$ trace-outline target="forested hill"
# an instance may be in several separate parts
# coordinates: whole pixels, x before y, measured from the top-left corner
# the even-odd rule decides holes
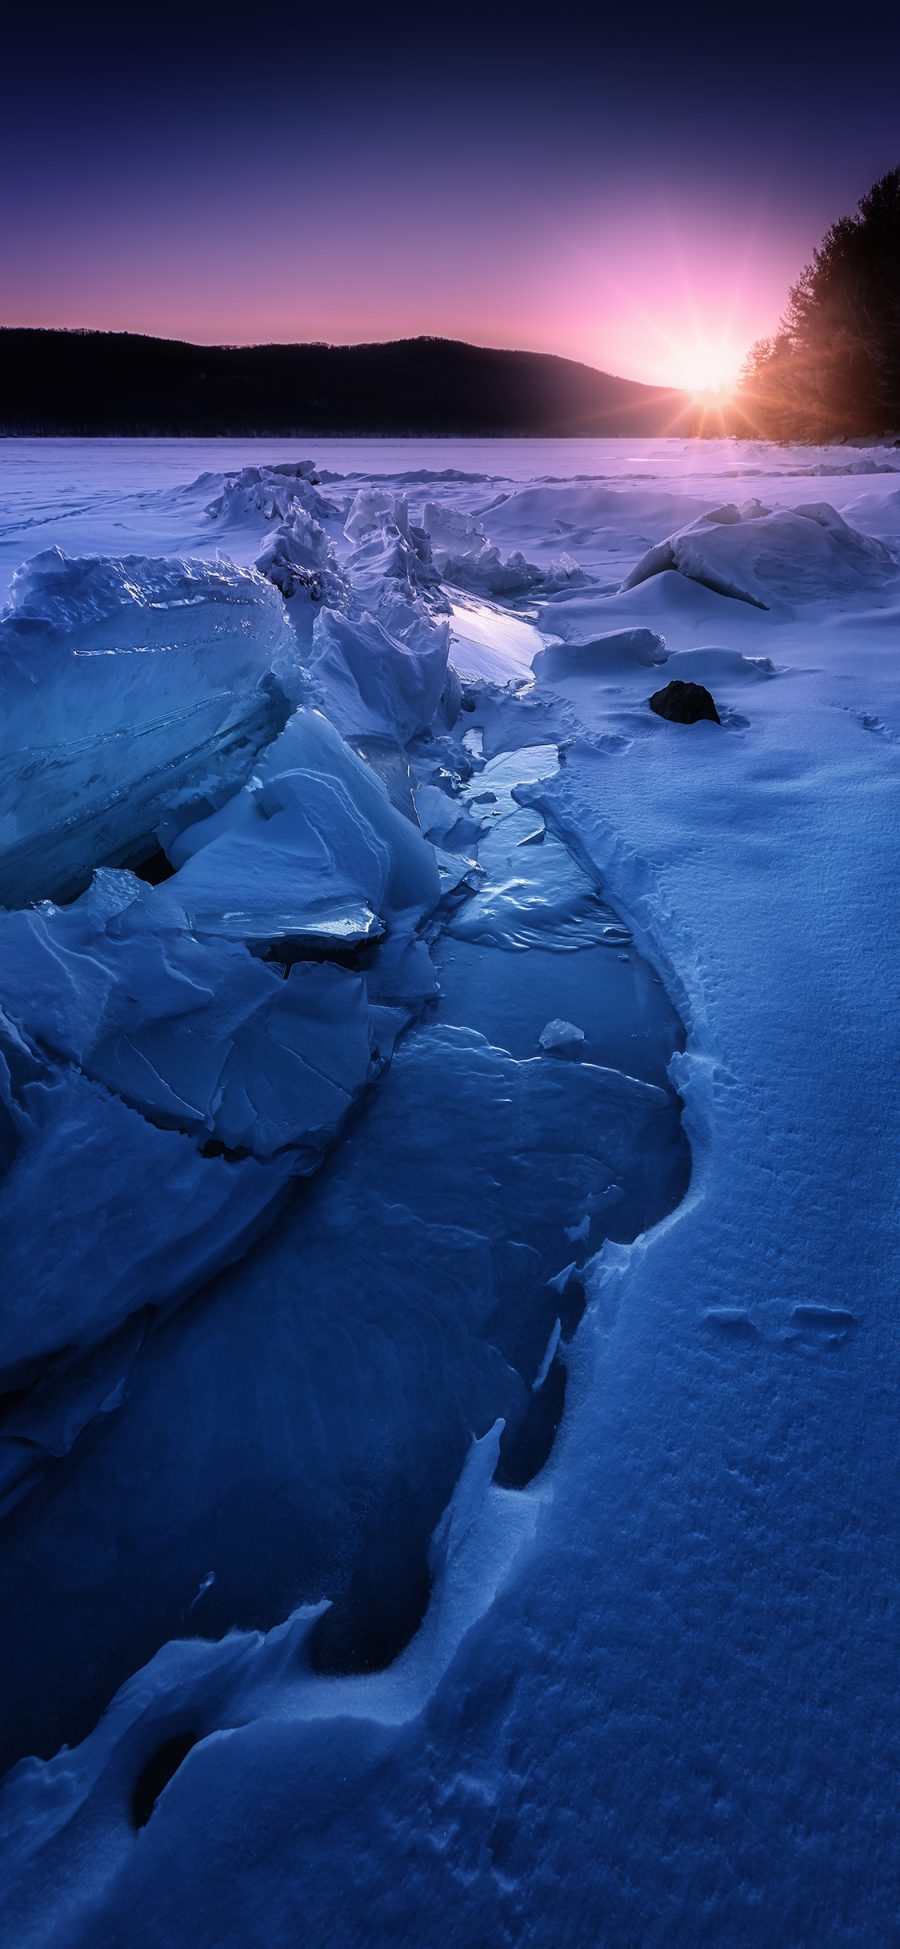
[[[554,355],[480,348],[448,339],[426,338],[352,346],[305,344],[209,347],[133,334],[0,328],[0,433],[11,434],[247,436],[304,433],[382,435],[629,435],[634,437],[693,432],[695,411],[685,394],[631,382]]]

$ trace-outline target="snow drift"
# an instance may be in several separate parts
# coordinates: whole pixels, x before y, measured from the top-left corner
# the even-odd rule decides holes
[[[674,570],[718,593],[767,610],[826,598],[857,597],[866,592],[877,592],[897,581],[900,568],[885,543],[855,531],[829,504],[812,504],[774,512],[757,501],[740,506],[727,503],[649,549],[624,580],[623,590],[631,590],[653,576]]]

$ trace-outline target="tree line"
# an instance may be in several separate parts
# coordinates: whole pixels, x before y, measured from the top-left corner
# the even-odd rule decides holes
[[[773,337],[756,342],[747,357],[735,402],[737,430],[754,432],[766,438],[826,440],[842,435],[879,434],[900,431],[900,166],[881,177],[861,199],[856,212],[835,222],[791,289],[786,310]]]

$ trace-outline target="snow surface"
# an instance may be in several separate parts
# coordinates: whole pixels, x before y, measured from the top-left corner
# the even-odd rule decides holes
[[[900,738],[900,455],[895,451],[666,442],[322,443],[313,461],[280,443],[18,442],[0,448],[0,557],[11,592],[0,634],[7,792],[0,831],[0,1211],[7,1261],[0,1326],[6,1783],[0,1792],[1,1940],[16,1946],[477,1943],[865,1944],[895,1940],[900,1899],[896,1401],[898,757]],[[707,684],[723,722],[670,725],[646,700],[673,676]]]

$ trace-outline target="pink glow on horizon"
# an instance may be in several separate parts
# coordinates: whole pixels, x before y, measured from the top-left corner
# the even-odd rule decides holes
[[[509,208],[504,195],[485,193],[476,226],[469,198],[443,208],[422,200],[407,211],[404,224],[374,196],[359,195],[352,213],[319,207],[313,227],[294,220],[286,237],[281,209],[135,211],[118,231],[114,256],[104,210],[19,266],[15,293],[7,288],[4,322],[37,325],[86,325],[215,343],[320,339],[342,343],[430,334],[555,353],[649,383],[700,388],[732,378],[752,340],[774,328],[799,261],[797,241],[775,233],[752,210],[737,218],[709,202],[671,212],[661,196],[643,196],[601,211]]]

